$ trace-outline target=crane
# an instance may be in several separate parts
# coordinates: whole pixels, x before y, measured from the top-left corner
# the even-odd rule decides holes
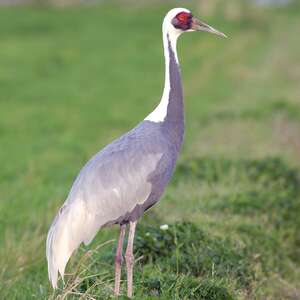
[[[165,62],[165,79],[163,92],[161,100],[157,107],[141,122],[131,130],[105,147],[89,160],[79,173],[73,184],[65,202],[59,210],[49,230],[46,245],[46,252],[49,278],[54,289],[57,288],[58,274],[63,278],[66,265],[73,252],[82,242],[87,245],[91,242],[99,230],[107,226],[118,224],[120,229],[115,259],[115,281],[114,294],[119,296],[121,274],[123,241],[126,233],[126,228],[129,224],[128,242],[125,255],[127,274],[127,297],[133,297],[133,267],[134,263],[133,248],[135,231],[137,222],[144,212],[154,205],[160,198],[172,176],[177,158],[183,141],[184,131],[184,111],[183,96],[180,69],[176,48],[177,39],[183,32],[200,31],[209,32],[225,38],[226,36],[212,27],[195,18],[189,10],[184,8],[174,8],[167,13],[164,19],[162,27]]]

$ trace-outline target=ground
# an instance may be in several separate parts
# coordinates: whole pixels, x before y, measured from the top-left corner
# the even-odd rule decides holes
[[[299,63],[300,59],[300,6],[296,4],[283,8],[256,8],[248,5],[238,14],[231,14],[221,9],[207,16],[203,15],[197,6],[189,2],[193,13],[230,36],[225,40],[203,33],[186,34],[179,40],[179,56],[181,61],[185,95],[186,123],[185,141],[174,177],[161,200],[141,221],[138,227],[135,250],[137,263],[134,279],[136,299],[300,299],[300,220],[300,120]],[[53,293],[48,281],[45,254],[45,242],[47,231],[56,212],[65,199],[74,178],[82,166],[95,152],[143,119],[154,107],[160,98],[163,84],[163,63],[161,39],[161,22],[164,14],[175,3],[130,5],[116,2],[114,4],[56,9],[43,6],[0,8],[0,83],[1,87],[0,100],[0,299],[109,299],[113,288],[113,261],[118,228],[104,229],[89,247],[82,247],[72,258],[67,268],[66,285]],[[126,292],[126,281],[122,282],[122,293]],[[166,231],[159,227],[168,224]]]

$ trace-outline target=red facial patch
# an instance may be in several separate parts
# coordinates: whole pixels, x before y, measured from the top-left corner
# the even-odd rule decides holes
[[[172,21],[172,23],[174,26],[174,27],[179,29],[186,30],[190,29],[192,21],[192,16],[190,13],[186,12],[179,12]]]
[[[187,24],[189,20],[190,16],[190,14],[186,12],[182,12],[178,14],[177,13],[176,17],[178,21],[182,24]]]

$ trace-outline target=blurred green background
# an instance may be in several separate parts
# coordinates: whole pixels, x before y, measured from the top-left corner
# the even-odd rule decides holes
[[[0,0],[0,56],[0,299],[109,299],[113,286],[113,262],[115,242],[102,243],[117,238],[117,228],[102,230],[89,248],[82,247],[72,258],[68,268],[67,285],[53,294],[48,280],[45,253],[45,238],[52,219],[66,197],[75,176],[86,161],[105,145],[134,126],[148,114],[158,102],[162,93],[164,65],[161,41],[161,23],[166,11],[177,6],[190,8],[196,16],[229,35],[227,41],[205,33],[186,34],[180,39],[178,47],[185,93],[186,127],[185,141],[174,178],[160,202],[141,220],[136,241],[135,299],[300,299],[300,91],[300,4],[296,1],[241,1],[234,0],[184,1],[106,1],[38,0],[33,2]],[[169,229],[164,231],[159,228],[160,224],[169,224]],[[94,249],[85,256],[87,249]]]

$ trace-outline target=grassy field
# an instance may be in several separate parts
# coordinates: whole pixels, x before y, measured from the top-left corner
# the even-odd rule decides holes
[[[300,9],[299,5],[274,9],[247,7],[239,18],[230,18],[221,10],[207,18],[189,2],[195,13],[230,36],[225,41],[204,33],[185,35],[179,42],[179,54],[182,66],[186,108],[186,131],[185,142],[174,178],[160,202],[139,222],[136,242],[135,299],[204,299],[210,300],[249,299],[300,299],[300,90]],[[163,78],[163,63],[161,39],[161,21],[165,12],[175,4],[120,5],[116,4],[60,9],[43,7],[5,8],[0,9],[0,235],[0,299],[109,299],[113,288],[113,262],[117,228],[102,230],[89,248],[82,247],[72,258],[67,268],[66,286],[53,293],[48,281],[45,254],[45,238],[52,219],[65,198],[75,176],[88,158],[110,141],[131,128],[151,111],[161,97]],[[161,224],[169,224],[169,230],[160,230]],[[121,287],[124,294],[126,285],[124,279]]]

